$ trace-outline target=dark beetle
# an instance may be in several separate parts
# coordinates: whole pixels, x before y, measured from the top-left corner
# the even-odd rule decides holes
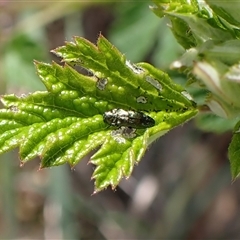
[[[150,117],[146,115],[142,112],[130,110],[117,109],[113,109],[110,111],[108,111],[103,114],[103,118],[104,122],[112,126],[120,127],[123,126],[135,128],[141,129],[139,128],[147,128],[151,127],[155,125],[155,120]]]

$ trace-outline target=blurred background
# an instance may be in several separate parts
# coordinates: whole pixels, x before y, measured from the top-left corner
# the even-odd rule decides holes
[[[230,168],[227,156],[227,150],[231,137],[231,128],[233,124],[209,115],[202,115],[197,119],[175,129],[151,145],[139,165],[135,167],[132,177],[127,180],[123,180],[116,190],[108,189],[93,196],[93,181],[90,180],[94,168],[88,162],[90,156],[86,157],[72,171],[68,165],[38,171],[39,159],[33,160],[21,167],[18,157],[18,150],[0,156],[0,239],[192,239],[240,239],[240,219],[239,215],[240,195],[239,181],[231,182]],[[0,0],[0,94],[13,93],[18,95],[44,89],[43,85],[35,73],[33,60],[49,62],[53,61],[61,62],[48,51],[64,44],[64,41],[71,41],[73,36],[82,36],[95,43],[100,32],[108,39],[132,62],[146,61],[168,72],[175,81],[184,85],[187,77],[169,70],[169,65],[183,53],[183,49],[178,45],[168,28],[166,21],[158,18],[149,10],[150,1],[77,1],[18,1]],[[198,101],[202,101],[202,93],[193,89],[189,89]],[[207,130],[216,130],[212,134]]]

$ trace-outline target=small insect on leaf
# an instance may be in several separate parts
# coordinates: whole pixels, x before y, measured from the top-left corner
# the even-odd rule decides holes
[[[113,110],[105,112],[103,115],[104,122],[112,126],[120,127],[123,126],[135,128],[139,129],[143,128],[147,128],[152,127],[155,125],[155,120],[150,117],[146,115],[142,112],[130,110],[117,109],[113,109]]]

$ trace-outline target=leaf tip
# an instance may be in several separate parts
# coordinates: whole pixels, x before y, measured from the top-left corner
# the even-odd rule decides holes
[[[95,185],[93,193],[90,195],[92,196],[98,193],[102,190],[104,190],[95,186],[97,185]],[[106,188],[105,187],[105,189],[106,189]]]
[[[116,189],[118,185],[115,185],[111,184],[111,187],[112,191],[116,192]]]
[[[57,55],[57,52],[58,48],[52,50],[50,50],[50,53],[54,53],[52,54]]]
[[[236,177],[232,177],[231,184],[234,184],[235,180],[236,182]]]
[[[38,171],[42,170],[43,169],[47,167],[42,164],[44,163],[40,163],[40,165],[38,169]]]
[[[240,176],[240,172],[239,172],[236,174],[232,173],[232,177],[231,184],[233,184]]]
[[[39,65],[41,63],[39,61],[34,59],[33,62],[35,66]]]
[[[22,161],[20,161],[20,167],[23,167],[25,163]]]
[[[92,196],[98,193],[100,191],[95,189],[91,195]]]
[[[91,158],[90,160],[87,162],[87,165],[92,164]],[[92,158],[92,157],[91,157]]]
[[[70,163],[69,163],[71,171],[75,171],[75,167],[74,169],[75,165]]]
[[[52,50],[50,50],[50,53],[52,53],[56,56],[58,57],[62,57],[61,50],[64,48],[62,47],[58,47]],[[67,44],[67,42],[64,43]],[[62,59],[61,61],[63,61]]]
[[[103,37],[102,32],[100,30],[98,37]]]

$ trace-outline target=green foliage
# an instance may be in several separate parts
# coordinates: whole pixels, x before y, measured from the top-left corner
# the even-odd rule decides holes
[[[57,48],[53,52],[62,58],[65,63],[63,67],[55,63],[50,64],[35,62],[37,72],[47,90],[37,92],[24,96],[7,95],[2,97],[2,102],[6,108],[0,110],[1,126],[0,154],[19,146],[20,150],[20,157],[22,164],[37,156],[41,158],[41,168],[60,165],[68,162],[73,167],[87,154],[100,147],[90,160],[96,166],[93,176],[95,180],[95,192],[100,191],[110,185],[115,188],[122,177],[129,177],[135,164],[139,162],[150,143],[174,127],[185,122],[194,116],[197,112],[195,104],[181,86],[173,83],[167,74],[146,63],[132,64],[112,45],[102,36],[100,35],[96,46],[84,39],[76,36],[75,42],[67,42],[65,46]],[[130,129],[130,134],[128,128],[110,126],[103,121],[103,113],[115,108],[130,110],[142,111],[155,120],[155,126],[143,129]],[[73,68],[78,64],[88,71],[88,75],[83,75]]]
[[[161,24],[161,20],[155,17],[149,10],[149,2],[145,1],[139,1],[138,3],[129,1],[128,4],[121,4],[116,10],[116,19],[113,23],[108,37],[110,41],[114,43],[122,52],[127,53],[127,57],[132,60],[130,61],[137,62],[145,58],[153,46],[156,45],[156,41],[159,41],[158,46],[162,40],[162,32],[167,30],[165,24]],[[153,53],[154,55],[157,51],[155,47]],[[161,37],[158,37],[157,33],[161,33]],[[152,37],[151,41],[148,40]],[[162,26],[161,30],[159,28]]]
[[[189,1],[184,0],[176,1],[154,0],[155,6],[151,7],[155,14],[161,17],[166,16],[171,22],[171,29],[178,42],[187,50],[181,58],[173,63],[171,67],[188,73],[191,78],[188,83],[197,87],[202,92],[203,90],[207,92],[204,104],[206,105],[203,109],[207,107],[211,112],[217,115],[216,117],[211,114],[200,116],[197,121],[199,126],[206,130],[212,130],[216,132],[222,132],[232,128],[236,124],[233,138],[229,148],[229,157],[231,165],[231,169],[233,180],[240,175],[239,146],[239,129],[240,105],[239,101],[240,87],[240,70],[239,64],[240,58],[239,51],[240,42],[239,38],[240,34],[239,24],[240,20],[239,16],[240,4],[237,2],[225,1],[207,0],[204,2],[195,0]],[[194,91],[199,95],[196,90]]]
[[[222,118],[214,114],[210,113],[204,113],[206,114],[201,114],[197,117],[195,122],[198,127],[205,131],[211,131],[216,133],[219,134],[223,133],[227,131],[231,131],[234,127],[238,121],[238,119],[228,119]]]
[[[179,60],[173,62],[172,68],[186,73],[188,77],[188,86],[196,86],[193,94],[199,107],[181,85],[175,84],[167,74],[147,63],[141,63],[133,64],[100,34],[96,46],[85,39],[80,37],[75,37],[74,42],[67,42],[66,45],[52,51],[64,61],[63,67],[55,63],[50,64],[35,62],[38,74],[48,91],[35,92],[26,96],[7,95],[2,97],[2,102],[6,108],[0,110],[1,125],[0,154],[19,146],[21,162],[24,163],[37,156],[41,156],[41,168],[60,165],[68,162],[73,167],[87,154],[98,148],[90,161],[96,166],[93,176],[95,180],[95,193],[111,185],[114,189],[123,177],[129,177],[133,169],[134,164],[138,163],[149,145],[156,139],[175,127],[187,121],[196,115],[199,110],[209,112],[199,117],[196,123],[206,130],[211,130],[219,133],[233,128],[236,123],[233,139],[229,148],[232,176],[236,179],[240,174],[240,164],[238,159],[239,139],[239,127],[240,105],[239,101],[240,85],[240,64],[239,17],[238,13],[240,8],[239,4],[234,5],[225,1],[169,0],[152,0],[156,4],[151,8],[158,17],[167,17],[171,23],[171,29],[177,41],[186,51]],[[103,114],[114,109],[121,109],[141,112],[155,120],[155,126],[138,129],[133,129],[127,126],[121,126],[121,121],[114,125],[104,122]],[[125,117],[124,122],[139,120]],[[152,31],[157,25],[155,21]],[[81,74],[83,69],[87,74]],[[139,13],[143,10],[139,6]]]
[[[32,36],[30,35],[17,34],[12,37],[4,46],[1,50],[2,50],[1,59],[1,65],[3,70],[3,74],[6,79],[8,79],[7,83],[9,88],[19,88],[19,86],[23,86],[25,90],[29,91],[38,90],[43,90],[44,88],[43,84],[39,81],[36,75],[35,70],[32,65],[32,60],[33,58],[46,61],[48,52],[47,47],[44,47],[39,43],[39,38],[42,36],[40,31],[37,33],[41,36],[35,37],[38,41]]]

